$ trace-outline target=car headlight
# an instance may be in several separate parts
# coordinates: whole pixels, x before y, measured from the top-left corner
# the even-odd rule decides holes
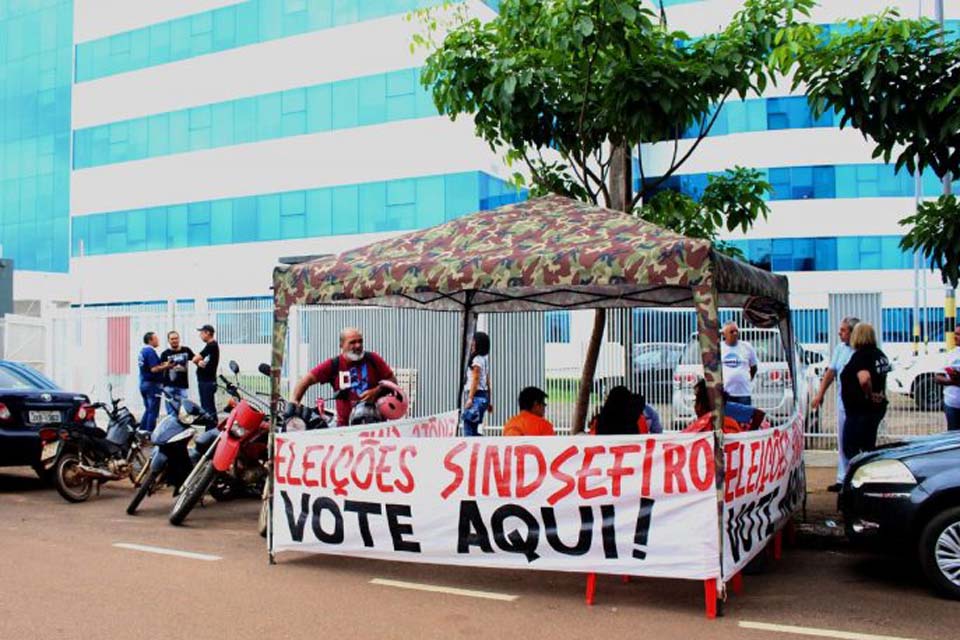
[[[178,420],[182,423],[186,425],[192,425],[197,416],[190,413],[181,405],[178,411]]]
[[[898,460],[885,459],[868,463],[858,468],[854,473],[851,484],[855,489],[865,484],[916,484],[916,479],[907,466]]]

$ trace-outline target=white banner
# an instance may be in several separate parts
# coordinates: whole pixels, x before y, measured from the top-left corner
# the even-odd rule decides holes
[[[416,562],[701,579],[720,576],[713,434],[668,434],[652,436],[485,438],[328,438],[317,431],[277,435],[273,513],[273,551],[292,550]]]
[[[725,463],[723,527],[724,545],[723,575],[726,580],[739,571],[762,550],[773,535],[784,526],[794,512],[801,507],[806,489],[803,462],[803,420],[797,415],[790,423],[762,431],[728,435],[724,437]]]
[[[388,438],[411,437],[415,438],[436,437],[455,437],[457,432],[459,412],[454,410],[445,413],[419,418],[410,418],[401,420],[364,425],[359,425],[347,427],[332,427],[328,429],[315,430],[310,433],[320,436],[351,436],[382,438]]]

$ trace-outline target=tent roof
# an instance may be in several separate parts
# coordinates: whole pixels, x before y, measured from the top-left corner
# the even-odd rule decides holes
[[[780,317],[787,307],[787,279],[717,253],[709,241],[687,238],[634,217],[560,196],[546,196],[472,215],[306,263],[277,267],[274,276],[275,300],[281,312],[296,304],[363,304],[385,306],[408,306],[441,310],[462,310],[467,303],[481,311],[512,311],[586,307],[693,306],[691,290],[712,275],[722,306],[743,306],[748,300]]]

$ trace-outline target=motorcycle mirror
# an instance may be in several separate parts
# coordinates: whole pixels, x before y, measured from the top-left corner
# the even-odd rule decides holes
[[[271,376],[272,370],[270,365],[266,363],[260,363],[258,367],[258,371],[262,374],[268,377]]]
[[[112,383],[108,383],[107,386],[108,390],[108,394],[112,399],[113,395],[113,387]]]
[[[233,360],[232,359],[229,363],[229,367],[231,371],[235,374],[239,374],[240,369],[239,368],[238,364]]]

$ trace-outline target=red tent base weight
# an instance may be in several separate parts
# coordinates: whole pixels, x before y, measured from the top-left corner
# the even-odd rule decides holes
[[[703,580],[704,590],[705,614],[709,620],[723,615],[723,600],[719,597],[716,578]],[[792,521],[787,524],[784,530],[775,533],[772,542],[772,554],[775,561],[781,560],[784,534],[785,532],[788,543],[792,541],[796,533]],[[588,606],[592,606],[595,601],[597,578],[597,573],[587,573],[586,578],[585,601]],[[731,577],[728,583],[731,593],[736,596],[741,596],[744,591],[744,581],[742,572],[738,572]],[[626,584],[630,582],[630,576],[622,575],[622,582]]]

